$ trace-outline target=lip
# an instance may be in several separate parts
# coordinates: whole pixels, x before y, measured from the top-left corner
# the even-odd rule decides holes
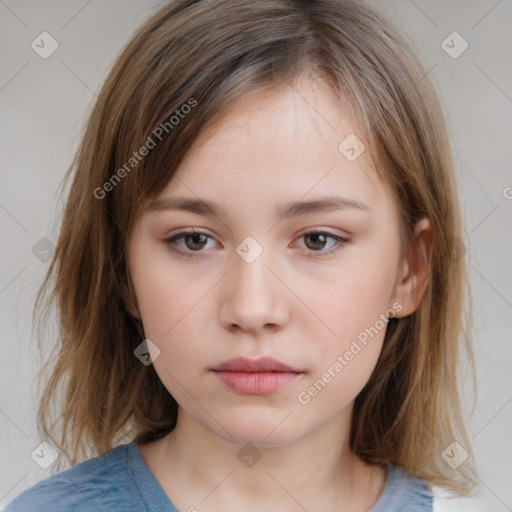
[[[273,392],[292,381],[301,376],[304,372],[283,363],[271,357],[265,357],[255,360],[239,357],[224,362],[212,369],[219,380],[226,386],[237,393],[244,394],[262,395]]]
[[[271,357],[262,357],[258,359],[250,359],[243,357],[239,357],[230,359],[211,369],[217,371],[249,372],[280,372],[303,373],[300,369],[294,368],[285,364],[278,360]]]

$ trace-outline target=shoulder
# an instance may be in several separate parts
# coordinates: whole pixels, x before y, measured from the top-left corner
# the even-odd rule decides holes
[[[431,487],[426,481],[414,476],[400,467],[388,465],[386,471],[387,476],[385,485],[383,491],[376,504],[372,508],[369,512],[388,512],[396,510],[403,512],[433,512],[433,496]]]
[[[3,512],[30,512],[35,511],[44,512],[49,511],[56,512],[73,510],[78,512],[110,510],[108,511],[134,510],[133,506],[137,496],[132,493],[127,466],[129,445],[124,444],[117,447],[105,454],[79,463],[68,469],[55,474],[39,482],[35,485],[24,491],[12,500]]]

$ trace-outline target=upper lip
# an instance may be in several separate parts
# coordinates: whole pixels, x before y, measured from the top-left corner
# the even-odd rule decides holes
[[[269,372],[273,371],[280,372],[287,372],[302,373],[301,370],[291,367],[271,357],[264,357],[257,359],[250,359],[243,357],[237,357],[223,362],[211,370],[217,371],[227,371],[250,372]]]

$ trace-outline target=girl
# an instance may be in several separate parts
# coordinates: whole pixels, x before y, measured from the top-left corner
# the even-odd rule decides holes
[[[60,342],[41,373],[50,372],[39,407],[39,432],[73,464],[25,491],[8,505],[7,512],[38,510],[262,511],[432,511],[432,486],[436,484],[463,496],[475,486],[471,454],[460,407],[458,364],[461,347],[473,365],[468,318],[463,313],[467,286],[465,262],[459,250],[463,236],[449,139],[435,90],[408,43],[383,15],[359,0],[196,1],[172,0],[144,23],[118,58],[92,111],[81,145],[66,178],[73,176],[57,248],[36,303],[58,306]],[[60,389],[65,391],[54,421],[51,411]]]

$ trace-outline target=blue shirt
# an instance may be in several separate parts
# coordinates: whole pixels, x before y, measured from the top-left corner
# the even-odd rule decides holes
[[[144,460],[135,442],[120,445],[103,455],[84,461],[51,476],[24,491],[8,504],[3,512],[136,512],[140,511],[159,512],[179,512],[171,502],[151,473]],[[377,502],[369,512],[432,512],[432,495],[430,486],[423,480],[414,477],[400,468],[389,464],[385,486]]]

